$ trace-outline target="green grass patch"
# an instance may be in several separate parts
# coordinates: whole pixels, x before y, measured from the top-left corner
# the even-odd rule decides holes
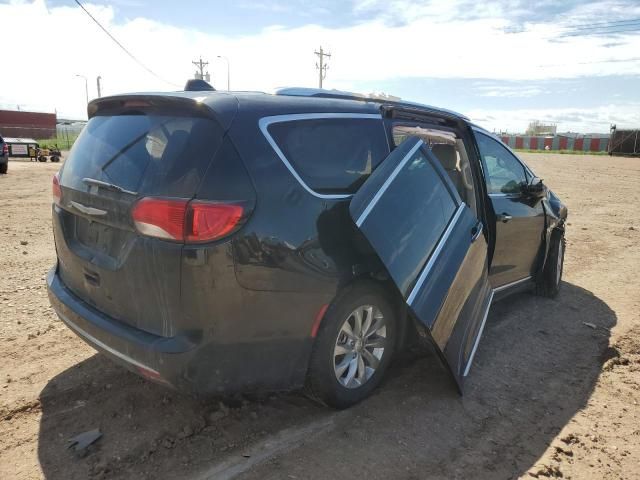
[[[40,148],[51,148],[57,145],[61,150],[66,150],[70,149],[73,145],[79,134],[75,134],[69,133],[70,134],[65,134],[55,137],[47,139],[36,139],[36,142],[39,144]]]

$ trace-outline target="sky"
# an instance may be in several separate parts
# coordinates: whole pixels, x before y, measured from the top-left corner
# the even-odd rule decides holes
[[[102,76],[103,95],[140,91],[169,91],[182,89],[186,80],[193,77],[195,69],[191,62],[201,57],[208,61],[214,87],[226,90],[228,58],[232,89],[268,91],[285,86],[317,87],[316,50],[321,46],[331,54],[324,87],[364,93],[381,92],[463,113],[484,127],[496,131],[523,132],[531,120],[557,123],[560,131],[608,132],[611,123],[623,127],[640,127],[640,0],[504,0],[488,1],[466,0],[299,0],[171,1],[117,0],[82,4],[140,61],[131,60],[72,0],[0,0],[2,71],[0,75],[0,108],[52,111],[65,118],[86,118],[85,82],[81,75],[87,78],[89,98],[97,97],[96,76]]]

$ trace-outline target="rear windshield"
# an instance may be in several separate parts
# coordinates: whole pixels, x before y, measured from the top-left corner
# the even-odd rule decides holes
[[[62,171],[60,181],[63,186],[83,191],[89,190],[83,179],[88,178],[114,184],[124,189],[146,195],[189,196],[194,193],[222,137],[219,127],[214,121],[204,118],[149,115],[121,115],[117,116],[99,116],[91,118],[76,141]]]
[[[382,121],[378,119],[329,118],[292,121],[271,124],[268,128],[269,133],[282,151],[287,160],[306,184],[315,191],[326,193],[354,193],[389,152]]]

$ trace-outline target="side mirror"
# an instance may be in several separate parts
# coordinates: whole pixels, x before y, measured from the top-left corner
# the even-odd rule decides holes
[[[534,176],[523,188],[524,193],[532,197],[539,198],[546,196],[546,187],[544,184],[542,179]]]

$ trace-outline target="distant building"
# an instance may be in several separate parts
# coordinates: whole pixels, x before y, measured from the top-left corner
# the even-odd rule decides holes
[[[609,144],[609,135],[605,134],[580,134],[570,132],[551,135],[537,135],[539,136],[503,134],[500,136],[503,142],[512,148],[516,149],[533,150],[553,150],[551,151],[563,150],[589,152],[606,152]]]
[[[537,120],[531,122],[528,127],[526,131],[526,135],[531,136],[545,136],[549,135],[552,136],[556,134],[557,130],[557,124],[549,123],[543,123]]]
[[[4,136],[18,138],[25,138],[48,139],[56,136],[56,113],[50,113],[30,112],[24,111],[0,110],[0,133]]]

